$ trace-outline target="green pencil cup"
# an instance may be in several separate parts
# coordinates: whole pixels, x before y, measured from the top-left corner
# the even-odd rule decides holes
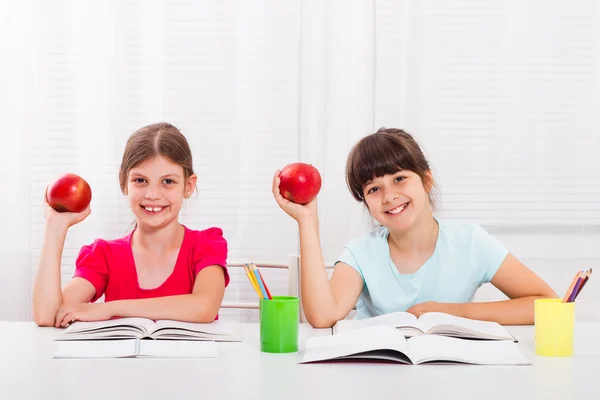
[[[259,305],[260,337],[261,351],[271,353],[289,353],[298,351],[299,304],[299,300],[297,297],[283,296],[273,296],[271,300],[265,299],[261,299]]]

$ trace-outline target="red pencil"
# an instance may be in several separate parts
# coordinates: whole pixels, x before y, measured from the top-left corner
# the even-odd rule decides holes
[[[263,283],[265,289],[267,293],[269,300],[272,300],[272,297],[267,286],[266,282],[262,276],[259,269],[253,264],[252,264],[256,269],[257,270],[260,277]]]
[[[583,288],[589,279],[592,273],[592,268],[586,272],[586,275],[578,290],[573,299],[574,302],[575,300],[581,292]]]

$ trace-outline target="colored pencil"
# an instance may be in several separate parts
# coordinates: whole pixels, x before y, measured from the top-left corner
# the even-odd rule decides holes
[[[259,298],[263,299],[264,298],[259,288],[257,283],[254,279],[253,273],[251,271],[247,263],[244,267],[245,272],[253,287],[257,294],[258,294]]]
[[[272,296],[264,279],[259,269],[252,263],[252,264],[256,269],[264,286],[267,295],[267,299],[272,300]]]
[[[250,266],[251,271],[253,272],[263,297],[261,298],[265,299],[268,299],[268,297],[261,278],[255,265],[251,263]]]
[[[591,267],[586,273],[585,277],[578,290],[574,297],[573,301],[575,301],[577,297],[578,297],[582,290],[585,285],[590,278],[593,271]]]
[[[585,273],[586,274],[584,270],[581,270],[581,271],[568,300],[566,301],[568,302],[572,302],[574,299],[585,277]]]
[[[567,302],[568,298],[569,299],[575,285],[578,279],[581,272],[582,271],[578,271],[575,275],[564,297],[563,298],[562,302]]]

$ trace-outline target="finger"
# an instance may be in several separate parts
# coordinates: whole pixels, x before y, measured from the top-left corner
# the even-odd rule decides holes
[[[47,197],[49,185],[47,185],[45,189],[44,196],[44,204],[48,204],[48,197]]]
[[[77,318],[76,316],[77,314],[77,310],[71,308],[66,312],[60,322],[60,326],[67,326]]]
[[[67,317],[71,314],[67,314],[64,316],[63,317],[60,322],[60,327],[65,327],[66,325]]]
[[[73,312],[66,314],[62,322],[61,321],[61,326],[66,327],[76,320],[77,319],[76,314],[76,312]]]
[[[276,171],[273,178],[272,185],[272,190],[274,195],[277,193],[279,193],[279,185],[280,181],[279,176],[280,171],[278,170],[276,170]]]
[[[90,215],[91,213],[91,207],[92,206],[88,205],[85,210],[82,211],[81,214],[83,218],[81,219],[83,219]]]
[[[85,219],[89,216],[91,212],[91,208],[89,204],[84,210],[78,213],[68,213],[71,217],[71,225],[73,225],[79,223]]]
[[[288,205],[291,202],[283,197],[279,191],[278,187],[276,190],[278,191],[274,192],[274,196],[277,203],[281,208],[285,209]]]
[[[311,207],[316,207],[317,201],[317,196],[314,196],[316,197],[304,206],[310,207],[313,208]]]
[[[65,316],[68,312],[66,309],[59,309],[59,310],[57,313],[55,320],[55,325],[56,327],[60,327]]]
[[[284,207],[290,202],[282,196],[279,187],[280,183],[280,179],[278,175],[279,171],[278,170],[273,179],[273,194],[278,205],[283,208]]]

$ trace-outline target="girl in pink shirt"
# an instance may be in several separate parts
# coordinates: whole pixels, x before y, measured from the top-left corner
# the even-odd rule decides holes
[[[83,246],[76,260],[76,268],[73,279],[61,289],[60,274],[60,261],[68,228],[84,220],[91,212],[90,207],[80,213],[57,212],[45,202],[46,228],[33,290],[33,319],[40,326],[66,326],[74,321],[97,321],[120,317],[139,317],[197,322],[210,322],[216,319],[229,278],[226,268],[227,244],[219,227],[200,231],[191,230],[179,223],[178,216],[184,200],[190,197],[196,187],[197,176],[193,172],[192,155],[187,141],[177,128],[167,123],[158,123],[141,128],[130,137],[126,145],[119,174],[121,190],[128,198],[130,207],[136,218],[135,230],[125,237],[114,240],[98,239],[89,245]],[[105,302],[95,303],[104,294]]]

